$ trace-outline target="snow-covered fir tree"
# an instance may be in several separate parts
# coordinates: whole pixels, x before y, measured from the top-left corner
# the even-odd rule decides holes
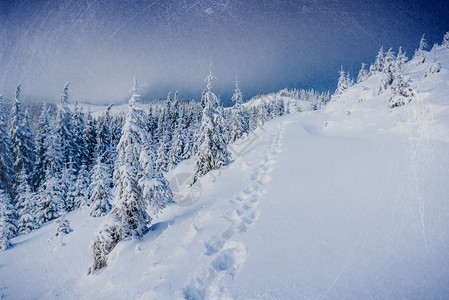
[[[21,170],[24,168],[27,174],[31,174],[34,169],[35,156],[34,141],[29,123],[29,117],[27,111],[23,114],[20,99],[20,92],[21,88],[19,84],[16,90],[14,103],[13,105],[10,126],[11,148],[13,159],[13,169],[16,175],[12,179],[14,192],[16,189],[18,184],[18,178]],[[16,195],[16,192],[13,193]]]
[[[171,146],[173,133],[173,124],[176,124],[176,120],[172,120],[177,114],[172,113],[173,106],[173,102],[175,102],[171,100],[171,93],[168,93],[166,104],[162,111],[162,113],[158,123],[158,134],[159,146],[157,150],[156,169],[162,171],[167,171],[169,164],[169,154]]]
[[[420,41],[418,49],[416,50],[414,55],[414,59],[417,59],[418,63],[418,64],[422,64],[426,62],[426,55],[424,49],[428,47],[427,43],[425,39],[425,35],[424,33]]]
[[[40,116],[38,121],[38,125],[35,137],[35,148],[36,158],[35,167],[32,178],[32,184],[35,189],[37,189],[45,177],[46,171],[51,165],[51,157],[49,157],[49,153],[48,149],[51,138],[50,125],[50,117],[49,108],[47,108],[46,104],[43,104]]]
[[[76,171],[74,167],[74,163],[71,159],[66,165],[61,174],[61,178],[60,183],[62,190],[62,195],[63,201],[59,202],[58,212],[61,213],[69,212],[75,209],[76,205],[76,198],[78,193],[76,185],[77,178]]]
[[[60,209],[64,204],[64,193],[63,186],[61,186],[61,173],[52,172],[52,169],[48,169],[45,176],[44,183],[39,187],[37,195],[37,203],[36,220],[38,225],[41,225],[46,222],[54,219],[59,216]]]
[[[155,152],[157,148],[156,147],[157,142],[158,138],[157,136],[158,124],[158,119],[156,115],[155,117],[155,112],[152,106],[151,108],[150,106],[149,111],[147,117],[147,130],[149,134],[152,141],[152,145],[150,145],[152,152]]]
[[[129,102],[129,109],[119,142],[117,146],[117,160],[114,175],[115,194],[111,211],[108,216],[107,220],[103,223],[91,245],[93,252],[94,262],[89,271],[96,270],[105,266],[107,257],[117,243],[127,236],[140,237],[145,233],[151,221],[146,209],[153,211],[159,211],[169,199],[156,196],[156,191],[162,186],[168,191],[162,195],[170,194],[168,184],[162,174],[154,170],[154,160],[148,152],[148,132],[144,129],[147,122],[145,113],[139,106],[140,95],[137,94],[137,81],[134,79],[134,85],[131,90],[132,96]],[[161,195],[158,191],[157,195]]]
[[[341,66],[341,70],[339,72],[339,79],[337,84],[337,88],[332,97],[334,101],[342,95],[348,88],[348,79],[346,74],[344,70],[343,71],[343,66]]]
[[[188,145],[187,138],[188,140],[188,130],[186,122],[186,118],[183,112],[181,112],[178,122],[173,133],[172,143],[171,147],[169,151],[169,168],[171,169],[177,165],[181,160],[185,159],[184,155],[185,156],[188,151],[187,149]]]
[[[394,54],[391,48],[390,48],[385,55],[384,59],[383,68],[383,76],[379,87],[378,94],[380,94],[384,91],[386,90],[392,85],[394,77],[394,73],[396,70],[396,63],[395,59]]]
[[[269,115],[268,106],[268,105],[265,100],[266,99],[262,99],[260,106],[259,104],[258,115],[258,126],[263,126],[267,120]]]
[[[171,126],[173,130],[176,127],[178,119],[179,119],[179,113],[180,105],[178,97],[178,92],[177,90],[174,94],[173,100],[171,104],[170,111]]]
[[[392,95],[389,99],[389,104],[390,108],[398,107],[404,105],[408,103],[412,100],[415,95],[415,92],[412,86],[410,77],[404,75],[401,70],[397,70],[394,76],[394,79],[391,87],[392,91]]]
[[[369,76],[371,76],[377,73],[378,72],[382,72],[383,70],[384,52],[383,48],[382,46],[379,50],[374,63],[370,66],[369,72]]]
[[[216,109],[216,113],[214,117],[214,122],[217,129],[217,130],[222,137],[223,141],[226,145],[229,143],[230,129],[228,112],[229,110],[224,108],[220,103]]]
[[[403,52],[402,47],[399,47],[398,53],[396,57],[396,62],[395,64],[397,69],[398,67],[401,71],[403,69],[403,65],[407,62],[408,58],[405,52]]]
[[[159,146],[157,149],[157,157],[155,166],[157,170],[164,171],[168,171],[169,163],[169,154],[171,146],[171,139],[167,131],[160,131],[162,132],[162,136],[160,136],[159,141]]]
[[[91,204],[91,210],[90,217],[98,217],[106,215],[110,211],[111,207],[112,196],[112,179],[110,175],[110,166],[105,163],[101,156],[98,156],[96,163],[92,170],[91,183],[89,187],[90,192],[90,196],[89,201]]]
[[[217,108],[219,103],[218,97],[211,91],[212,87],[212,82],[217,79],[212,74],[210,66],[209,73],[205,80],[206,84],[206,88],[203,92],[201,101],[203,108],[201,125],[199,135],[196,140],[195,145],[195,153],[196,161],[194,169],[194,175],[192,180],[192,184],[210,171],[221,167],[228,164],[230,160],[230,154],[228,150],[226,142],[221,132],[220,119],[221,118],[217,112]]]
[[[56,236],[59,237],[62,235],[68,234],[73,231],[68,220],[66,219],[64,214],[62,214],[56,221],[57,228],[56,229]]]
[[[90,166],[92,165],[94,159],[96,146],[97,144],[97,133],[96,126],[90,111],[89,110],[85,117],[84,124],[84,140],[86,145],[87,159],[86,165],[88,170],[90,170]],[[103,125],[108,127],[111,125],[109,124],[105,124]],[[106,140],[102,140],[103,143]],[[108,109],[108,114],[109,112],[109,107]],[[107,145],[104,146],[107,147]],[[112,135],[111,138],[112,140]]]
[[[246,109],[243,105],[243,95],[239,87],[238,79],[236,76],[235,86],[235,90],[233,95],[231,99],[235,103],[231,110],[231,117],[230,130],[229,143],[233,143],[237,140],[241,138],[247,133],[249,132],[249,126],[248,121],[249,117],[248,113]]]
[[[169,183],[161,172],[156,170],[154,164],[154,160],[148,150],[150,149],[144,147],[140,153],[139,161],[141,169],[139,176],[138,185],[141,191],[141,195],[145,201],[153,215],[157,214],[164,208],[166,204],[173,201],[173,195],[169,185]]]
[[[121,137],[122,129],[124,122],[124,116],[120,115],[116,115],[112,117],[111,118],[111,125],[110,127],[112,139],[112,149],[116,149],[118,144]]]
[[[6,250],[11,247],[10,239],[16,235],[17,229],[16,220],[16,216],[14,208],[11,203],[11,199],[8,193],[4,190],[0,188],[0,250]]]
[[[3,98],[0,94],[0,154],[0,189],[6,191],[12,197],[12,189],[11,184],[13,173],[13,158],[11,154],[11,142],[10,137],[7,130],[8,126],[7,115],[4,108],[4,103]]]
[[[107,110],[102,121],[99,124],[97,132],[96,162],[91,172],[91,182],[89,186],[90,195],[89,198],[89,202],[91,206],[91,217],[97,217],[105,215],[110,211],[112,198],[112,190],[113,186],[112,177],[116,153],[112,145],[112,135],[110,129],[111,120],[110,116],[111,104]]]
[[[431,74],[439,73],[441,70],[441,64],[437,61],[436,54],[436,45],[435,44],[431,51],[432,55],[432,61],[427,68],[425,72],[423,77],[425,78]]]
[[[357,77],[357,83],[360,83],[364,81],[368,78],[368,72],[365,67],[366,67],[366,64],[364,63],[362,63],[362,65]]]
[[[72,117],[73,139],[74,139],[75,149],[74,161],[78,161],[78,166],[75,166],[77,172],[83,163],[85,165],[90,163],[90,156],[89,149],[87,146],[84,134],[85,134],[84,113],[79,109],[77,101],[75,101],[75,105]]]
[[[447,32],[446,32],[444,36],[443,36],[442,47],[449,48],[449,31]]]
[[[270,108],[270,118],[273,118],[278,117],[284,115],[285,111],[285,104],[282,98],[275,95],[274,98],[271,103]]]
[[[112,144],[112,136],[110,128],[111,122],[110,112],[112,105],[109,105],[104,115],[102,120],[98,123],[98,127],[96,135],[96,143],[92,143],[92,145],[96,146],[95,151],[90,154],[101,158],[101,162],[112,168],[113,166],[113,162],[115,158],[115,151]]]
[[[144,129],[146,116],[140,108],[138,102],[141,96],[137,94],[137,81],[135,80],[133,88],[131,91],[133,94],[129,102],[129,109],[123,129],[121,138],[117,148],[118,155],[116,164],[117,168],[114,172],[114,176],[115,194],[113,206],[111,213],[124,228],[128,235],[142,236],[145,231],[150,218],[146,211],[147,206],[138,183],[139,176],[141,176],[141,168],[139,160],[142,151],[146,151],[145,147],[148,140],[147,133]]]
[[[249,128],[250,130],[254,130],[257,128],[258,124],[258,111],[256,107],[250,107],[249,110],[249,119],[248,124],[249,122]]]
[[[77,156],[77,147],[75,143],[72,121],[72,113],[68,105],[69,103],[69,95],[68,93],[69,83],[67,83],[64,88],[61,98],[60,104],[57,111],[55,131],[54,134],[58,136],[61,143],[61,151],[64,167],[72,159],[74,169],[77,173],[81,164],[81,163]]]
[[[36,224],[35,210],[36,204],[36,194],[32,190],[28,181],[28,175],[23,168],[20,173],[16,199],[16,209],[18,220],[18,228],[19,232],[23,233],[27,233],[31,231],[37,227]]]
[[[82,208],[86,207],[90,205],[89,196],[90,175],[85,164],[83,164],[80,169],[76,178],[76,181],[74,185],[74,191],[73,195],[74,207],[77,208]]]

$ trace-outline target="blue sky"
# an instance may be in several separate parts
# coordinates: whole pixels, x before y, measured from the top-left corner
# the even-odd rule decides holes
[[[449,30],[449,1],[306,1],[270,0],[229,1],[185,0],[111,1],[99,0],[77,1],[53,1],[49,0],[33,1],[0,1],[0,90],[7,97],[12,97],[15,86],[21,82],[23,97],[30,100],[57,101],[65,82],[70,81],[72,99],[97,103],[116,102],[126,100],[134,75],[143,83],[142,92],[150,98],[164,97],[168,91],[179,90],[182,97],[198,98],[204,86],[203,79],[207,75],[209,63],[213,60],[213,71],[218,80],[213,87],[224,103],[228,103],[233,90],[233,81],[237,73],[246,99],[261,92],[275,91],[285,87],[310,88],[333,91],[336,85],[340,64],[355,76],[362,62],[371,63],[380,46],[398,48],[401,44],[410,57],[417,46],[421,35],[425,32],[429,43],[440,42],[444,33]]]

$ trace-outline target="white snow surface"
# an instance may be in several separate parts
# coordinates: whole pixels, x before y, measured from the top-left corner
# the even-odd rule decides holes
[[[449,49],[438,49],[437,56],[442,65],[441,72],[422,79],[427,66],[412,61],[407,64],[406,73],[412,77],[418,96],[405,106],[393,109],[388,108],[388,93],[377,96],[381,73],[351,88],[338,100],[329,104],[323,111],[306,112],[285,116],[266,123],[238,145],[232,145],[233,161],[228,167],[212,172],[201,181],[201,197],[191,206],[171,204],[154,220],[150,231],[140,239],[128,239],[120,242],[109,256],[107,268],[87,276],[87,270],[93,261],[89,244],[103,218],[90,218],[88,209],[66,214],[73,230],[70,234],[56,237],[56,223],[51,222],[34,232],[12,239],[13,248],[0,253],[0,298],[13,299],[219,299],[366,299],[371,298],[442,299],[449,297]],[[173,175],[192,172],[194,161],[188,159],[167,175],[169,181]]]

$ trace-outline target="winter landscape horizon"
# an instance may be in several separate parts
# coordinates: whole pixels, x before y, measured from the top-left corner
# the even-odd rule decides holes
[[[81,1],[65,0],[56,4],[46,0],[32,3],[20,0],[0,2],[0,170],[0,299],[405,299],[444,299],[449,297],[449,24],[447,2],[393,1],[289,1],[273,0],[251,1]]]

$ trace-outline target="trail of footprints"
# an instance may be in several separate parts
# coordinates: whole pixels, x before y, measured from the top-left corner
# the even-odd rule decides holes
[[[184,290],[184,296],[186,299],[223,298],[226,291],[222,290],[218,287],[218,283],[225,280],[232,281],[235,275],[246,260],[246,249],[243,243],[231,240],[235,234],[246,232],[257,219],[259,214],[257,209],[261,196],[266,192],[265,186],[271,179],[270,174],[275,163],[277,154],[281,151],[282,124],[280,124],[276,134],[273,135],[270,147],[265,153],[263,158],[254,169],[251,178],[251,184],[243,190],[230,201],[238,207],[222,216],[231,223],[228,229],[220,236],[214,236],[204,242],[205,250],[204,255],[212,259],[210,266],[199,276],[192,280]]]

